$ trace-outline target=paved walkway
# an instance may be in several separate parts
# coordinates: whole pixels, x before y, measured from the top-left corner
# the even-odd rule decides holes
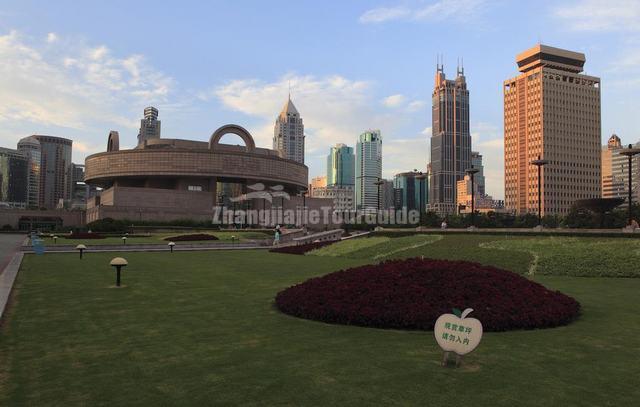
[[[28,235],[24,234],[12,234],[0,233],[0,274],[11,259],[14,252],[18,251],[22,243]]]
[[[10,295],[13,284],[21,263],[23,255],[19,250],[21,245],[25,238],[25,234],[6,234],[2,233],[0,236],[0,321],[3,314]]]

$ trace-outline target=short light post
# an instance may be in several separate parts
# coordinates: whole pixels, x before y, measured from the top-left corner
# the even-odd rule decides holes
[[[232,242],[232,246],[235,246],[236,237],[237,236],[233,235],[231,237]]]
[[[170,252],[173,253],[173,251],[175,244],[174,242],[169,242],[168,245],[169,249],[170,247]]]
[[[82,259],[83,257],[83,252],[86,248],[87,247],[83,244],[78,244],[76,247],[76,248],[79,252],[79,258]]]
[[[631,225],[632,221],[632,157],[640,153],[640,148],[634,148],[632,144],[629,144],[627,149],[622,149],[619,153],[623,155],[627,156],[628,160],[628,225]]]
[[[477,172],[479,172],[479,169],[475,168],[471,167],[465,171],[470,177],[471,183],[471,226],[475,228],[475,190],[474,177]]]
[[[120,288],[121,276],[121,270],[122,268],[127,266],[128,264],[127,260],[123,258],[119,257],[118,257],[111,259],[110,265],[116,269],[116,286]]]
[[[542,228],[542,215],[541,208],[542,204],[541,183],[542,178],[541,177],[541,170],[544,165],[548,164],[548,160],[543,160],[539,154],[536,160],[531,161],[531,164],[537,166],[538,176],[538,226]]]
[[[123,245],[126,245],[127,238],[128,237],[124,236],[121,238],[123,242]]]
[[[54,235],[53,237],[54,243],[55,245],[57,242],[58,236]]]

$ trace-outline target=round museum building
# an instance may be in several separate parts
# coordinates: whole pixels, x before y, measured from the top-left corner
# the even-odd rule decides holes
[[[146,127],[144,120],[136,148],[123,150],[119,148],[119,134],[113,130],[108,136],[107,151],[87,156],[85,163],[85,183],[102,188],[102,192],[87,204],[87,222],[108,217],[118,219],[167,221],[182,219],[204,220],[211,218],[212,208],[216,206],[237,207],[237,209],[268,208],[274,206],[295,207],[302,193],[307,189],[308,169],[304,164],[283,157],[280,151],[256,147],[254,140],[249,132],[241,126],[230,124],[221,127],[212,134],[208,142],[176,139],[166,139],[159,137],[159,121],[148,120]],[[220,139],[227,134],[237,135],[245,145],[220,144]],[[257,196],[247,192],[264,192]],[[270,198],[274,195],[288,198]],[[279,191],[272,196],[270,191]],[[260,196],[267,198],[250,198]]]

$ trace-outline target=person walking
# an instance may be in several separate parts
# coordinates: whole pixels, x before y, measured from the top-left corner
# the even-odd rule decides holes
[[[277,226],[276,224],[275,231],[274,241],[273,243],[274,245],[278,245],[280,241],[281,231],[279,223]]]

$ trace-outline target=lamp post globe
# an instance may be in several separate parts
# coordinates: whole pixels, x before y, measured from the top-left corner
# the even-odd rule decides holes
[[[628,225],[631,225],[632,221],[632,160],[634,156],[640,153],[640,148],[634,148],[632,144],[629,144],[627,148],[620,150],[619,154],[627,156],[628,160]]]
[[[120,239],[122,239],[124,245],[126,245],[127,238],[128,237],[124,236]]]
[[[542,205],[541,182],[542,181],[541,176],[541,170],[544,165],[548,164],[548,160],[541,159],[539,154],[536,160],[531,161],[531,165],[537,166],[538,178],[538,227],[542,227],[542,214],[541,209]]]
[[[471,226],[475,228],[475,191],[474,178],[475,174],[479,172],[479,169],[475,168],[472,165],[472,167],[466,170],[465,169],[466,174],[470,176],[471,184]]]
[[[373,184],[377,186],[377,203],[376,222],[376,226],[379,226],[380,203],[380,188],[384,183],[384,181],[379,178],[378,179],[378,180]]]
[[[82,259],[83,257],[83,252],[86,248],[87,247],[83,244],[78,244],[76,247],[76,248],[79,252],[79,258]]]
[[[122,268],[127,266],[128,264],[127,260],[121,257],[117,257],[115,258],[114,258],[110,261],[110,265],[116,269],[116,286],[120,288],[121,276],[121,270]]]
[[[173,251],[175,244],[174,242],[170,242],[168,243],[168,247],[169,247],[171,252],[173,252]]]
[[[415,178],[418,180],[419,184],[419,221],[421,226],[422,226],[423,220],[423,213],[425,209],[424,194],[423,188],[424,186],[424,181],[427,177],[427,175],[426,174],[422,172],[418,172],[418,174]]]

